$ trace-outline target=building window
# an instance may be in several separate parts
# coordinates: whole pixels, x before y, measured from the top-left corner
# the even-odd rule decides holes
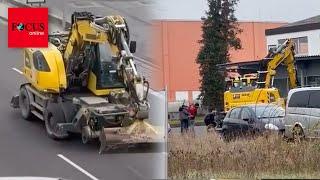
[[[189,97],[188,99],[188,91],[176,91],[175,95],[176,99],[176,101],[188,101]]]
[[[202,93],[199,91],[192,91],[192,99],[195,100],[199,99],[199,95]]]
[[[299,54],[306,54],[307,56],[308,52],[308,38],[306,37],[302,37],[298,39],[299,41]]]
[[[307,83],[306,81],[307,86],[314,86],[312,87],[319,86],[320,84],[320,76],[309,76],[305,79],[307,79]]]
[[[308,55],[308,38],[306,35],[305,37],[293,38],[292,39],[293,43],[294,41],[295,47],[295,51],[296,55]],[[285,39],[279,39],[278,42],[279,45],[281,45],[287,40]]]

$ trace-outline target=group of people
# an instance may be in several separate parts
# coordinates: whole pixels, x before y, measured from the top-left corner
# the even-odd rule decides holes
[[[193,133],[194,131],[195,121],[195,117],[196,117],[199,105],[198,103],[192,104],[194,103],[190,103],[189,106],[183,105],[179,108],[179,117],[180,121],[181,133],[186,132],[189,130],[189,127]]]

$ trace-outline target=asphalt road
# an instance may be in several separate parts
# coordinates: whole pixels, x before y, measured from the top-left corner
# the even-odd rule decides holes
[[[49,8],[49,14],[50,14],[65,20],[67,22],[71,22],[71,14],[76,11],[78,12],[87,11],[92,13],[97,16],[116,15],[120,15],[126,18],[129,27],[131,39],[137,41],[137,52],[134,54],[136,62],[137,68],[145,78],[149,81],[151,85],[155,83],[151,82],[156,79],[156,75],[161,71],[161,65],[155,63],[157,62],[153,60],[152,49],[153,45],[152,36],[152,15],[154,10],[155,0],[62,0],[46,0],[46,3],[41,6]],[[25,4],[26,0],[4,0],[16,5],[16,2]],[[57,31],[56,25],[51,28],[49,26],[49,32]],[[36,3],[32,6],[38,6]]]
[[[153,5],[153,0],[62,0],[47,0],[45,6],[49,7],[49,13],[54,14],[65,19],[65,21],[70,22],[71,14],[75,11],[87,11],[91,12],[95,15],[105,16],[108,15],[120,15],[126,18],[130,30],[131,40],[137,40],[137,51],[134,55],[137,57],[136,62],[138,69],[140,69],[143,75],[151,82],[154,78],[155,71],[159,71],[159,65],[156,65],[152,58],[152,24],[151,20]],[[26,0],[19,0],[24,2]]]
[[[163,147],[143,147],[126,149],[126,148],[100,155],[98,153],[98,144],[83,145],[79,137],[74,135],[70,140],[62,141],[55,141],[48,138],[45,131],[44,123],[39,120],[29,122],[22,119],[18,110],[14,110],[9,106],[11,97],[18,92],[19,86],[24,80],[22,75],[12,68],[21,69],[22,63],[22,53],[20,49],[7,49],[7,31],[5,25],[0,24],[0,56],[0,111],[1,115],[0,136],[0,176],[33,176],[60,177],[68,179],[75,179],[79,180],[86,179],[144,179],[163,178],[165,173],[164,162],[165,155]],[[64,1],[58,1],[63,6]]]

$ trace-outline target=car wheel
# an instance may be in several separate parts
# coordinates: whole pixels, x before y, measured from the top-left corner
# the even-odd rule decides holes
[[[305,138],[303,130],[300,126],[296,126],[292,129],[292,133],[293,141],[299,143]]]

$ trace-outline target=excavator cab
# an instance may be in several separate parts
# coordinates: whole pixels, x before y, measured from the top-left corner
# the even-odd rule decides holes
[[[105,44],[100,43],[102,44],[98,44],[94,47],[95,49],[96,55],[92,62],[92,67],[89,76],[88,88],[95,94],[98,95],[104,95],[108,94],[111,90],[115,91],[116,90],[121,91],[125,86],[124,81],[119,71],[118,70],[117,61],[119,61],[118,57],[112,52],[111,47],[109,43],[103,43]]]

